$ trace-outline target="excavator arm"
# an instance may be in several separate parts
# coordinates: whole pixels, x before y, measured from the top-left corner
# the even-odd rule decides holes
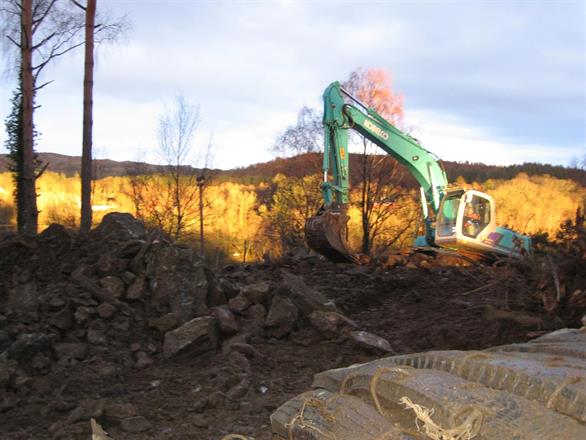
[[[348,130],[353,129],[375,144],[409,169],[421,186],[421,200],[426,232],[425,241],[432,245],[434,236],[429,207],[436,214],[448,182],[445,172],[434,155],[422,147],[416,139],[402,132],[382,118],[378,113],[367,107],[342,88],[339,82],[334,82],[323,92],[324,110],[323,122],[325,134],[323,165],[324,180],[322,186],[324,206],[318,215],[308,220],[306,227],[306,237],[310,247],[336,261],[354,260],[354,257],[347,247],[345,237],[347,219],[346,208],[349,201],[349,175]],[[345,102],[344,95],[351,99],[357,106]]]
[[[347,150],[348,138],[348,130],[353,129],[375,144],[402,164],[406,166],[424,190],[426,197],[435,212],[439,210],[439,204],[448,183],[446,174],[437,157],[422,147],[416,139],[402,132],[384,119],[373,110],[365,106],[341,87],[339,83],[335,82],[328,87],[324,94],[324,110],[325,146],[323,167],[324,175],[324,196],[326,203],[335,198],[339,202],[348,203],[349,165]],[[343,93],[358,104],[362,109],[344,102]],[[335,184],[329,184],[325,178],[331,170]],[[340,193],[335,197],[327,193],[336,191]]]

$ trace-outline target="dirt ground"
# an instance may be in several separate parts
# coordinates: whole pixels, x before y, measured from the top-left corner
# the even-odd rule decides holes
[[[20,404],[3,415],[1,438],[14,439],[50,438],[49,426],[85,399],[116,399],[133,404],[153,426],[151,432],[131,434],[105,422],[104,426],[113,438],[160,439],[189,439],[200,438],[219,439],[229,433],[241,433],[259,439],[270,439],[269,415],[282,403],[309,388],[313,375],[320,371],[375,359],[379,355],[366,353],[347,341],[323,340],[308,346],[297,344],[288,339],[257,339],[252,342],[257,352],[250,360],[252,384],[246,397],[237,402],[220,402],[216,408],[200,402],[215,392],[226,392],[230,385],[224,382],[229,370],[234,368],[233,359],[225,355],[188,356],[161,362],[143,370],[117,371],[113,374],[104,374],[102,366],[89,360],[72,367],[65,376],[57,373],[39,377],[34,387],[35,394],[23,398]],[[387,339],[397,354],[437,349],[475,349],[528,340],[528,329],[513,320],[492,319],[486,312],[486,305],[502,306],[517,302],[515,285],[466,294],[466,292],[485,285],[483,268],[448,269],[424,273],[417,269],[397,268],[372,274],[370,270],[351,270],[328,263],[310,265],[303,264],[289,265],[285,268],[302,274],[307,282],[317,284],[327,296],[337,300],[346,315],[364,329]],[[258,279],[278,278],[279,266],[247,266],[246,271]],[[63,438],[87,438],[88,422],[80,422],[62,433]]]
[[[84,400],[107,399],[131,403],[153,427],[146,432],[130,434],[104,419],[103,426],[113,438],[160,439],[219,439],[229,433],[239,433],[258,439],[270,439],[269,415],[281,404],[310,386],[313,375],[320,371],[375,359],[380,355],[367,353],[344,339],[314,340],[301,336],[298,340],[293,337],[282,339],[253,338],[251,342],[256,351],[250,358],[251,385],[245,397],[238,401],[225,401],[221,396],[233,385],[231,371],[245,366],[237,364],[243,360],[219,353],[196,356],[186,353],[175,359],[159,361],[143,370],[123,369],[109,370],[110,364],[99,358],[89,359],[74,366],[66,374],[52,373],[34,379],[33,395],[19,397],[19,403],[2,414],[0,437],[8,439],[87,438],[89,426],[84,420],[60,429],[53,425]],[[428,271],[404,268],[379,269],[320,263],[299,262],[286,264],[239,266],[230,266],[222,272],[230,280],[278,280],[281,270],[294,271],[329,297],[361,328],[387,339],[397,354],[437,349],[474,349],[527,340],[530,328],[535,329],[533,321],[528,327],[522,320],[495,318],[490,313],[490,306],[518,310],[520,303],[528,310],[523,278],[510,276],[511,269],[501,268],[503,283],[478,291],[474,290],[494,281],[495,269],[482,267],[454,268],[438,268]],[[209,399],[216,392],[219,399]]]

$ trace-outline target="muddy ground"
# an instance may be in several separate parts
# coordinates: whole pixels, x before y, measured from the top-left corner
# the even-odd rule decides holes
[[[115,305],[120,316],[107,316],[104,305],[89,296],[85,307],[72,300],[77,314],[71,325],[48,324],[52,315],[63,310],[55,298],[63,299],[64,293],[53,294],[45,311],[42,301],[33,317],[11,311],[9,304],[20,269],[15,268],[15,255],[0,264],[4,284],[0,290],[0,331],[4,331],[0,347],[6,367],[0,375],[0,439],[88,439],[91,417],[95,417],[113,439],[219,439],[232,432],[258,439],[271,439],[269,416],[280,404],[308,389],[316,372],[374,359],[386,353],[361,347],[344,331],[325,333],[297,319],[285,333],[265,324],[264,330],[243,331],[244,324],[255,320],[242,311],[237,313],[239,330],[225,333],[212,351],[188,347],[168,357],[164,347],[165,332],[152,326],[151,318],[169,310],[148,305],[156,298],[156,276],[147,270],[145,293],[129,299],[131,282]],[[414,264],[357,266],[330,263],[311,255],[295,255],[270,263],[244,265],[232,264],[212,270],[216,284],[223,286],[227,301],[235,287],[267,283],[270,297],[278,290],[285,274],[293,274],[337,304],[337,311],[354,322],[355,327],[387,339],[395,355],[437,349],[480,349],[497,345],[525,341],[543,332],[578,323],[544,311],[544,296],[535,291],[548,285],[523,265],[499,264],[495,267],[475,264],[466,266],[423,264],[417,258]],[[90,280],[107,274],[102,259],[88,259],[74,240],[60,258],[67,263],[69,256],[99,268],[95,272],[84,270]],[[75,271],[63,266],[59,277],[39,273],[39,266],[32,270],[38,291],[54,288],[55,283],[66,283]],[[50,336],[51,342],[23,353],[13,346],[32,331]],[[84,345],[89,353],[66,362],[56,348],[57,341]],[[102,307],[98,318],[85,322],[78,318],[80,308]],[[136,268],[136,253],[129,252],[128,265],[139,279],[141,270]],[[239,349],[227,350],[228,333],[240,342]],[[272,305],[270,299],[262,300],[270,316]],[[2,250],[14,249],[13,242]],[[107,282],[99,286],[107,291]],[[41,252],[27,250],[38,256]],[[128,328],[119,322],[129,322]]]

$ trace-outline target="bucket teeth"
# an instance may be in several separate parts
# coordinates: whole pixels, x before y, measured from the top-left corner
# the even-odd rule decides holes
[[[305,236],[308,246],[331,261],[336,262],[356,262],[356,257],[348,248],[345,237],[346,235],[346,227],[349,217],[343,210],[337,210],[321,209],[316,215],[308,219],[305,224]]]

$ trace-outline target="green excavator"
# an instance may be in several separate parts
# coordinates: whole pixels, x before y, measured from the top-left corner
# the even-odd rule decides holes
[[[328,86],[323,95],[324,105],[323,125],[325,130],[323,164],[324,181],[321,185],[324,203],[316,215],[306,220],[305,235],[308,246],[334,262],[358,261],[358,255],[350,250],[346,241],[348,216],[347,209],[349,202],[349,175],[348,130],[353,129],[407,167],[419,184],[425,235],[417,237],[413,246],[420,249],[443,248],[476,259],[488,259],[500,256],[519,258],[531,251],[531,238],[496,225],[495,203],[492,197],[482,192],[449,185],[446,174],[438,158],[421,146],[416,139],[401,131],[358,100],[342,87],[338,81]],[[351,103],[346,103],[344,95]]]

